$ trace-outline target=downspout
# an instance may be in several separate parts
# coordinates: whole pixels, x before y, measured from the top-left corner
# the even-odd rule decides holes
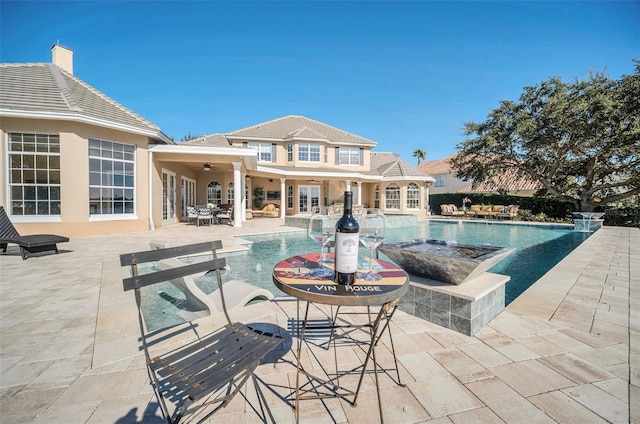
[[[153,152],[149,150],[148,174],[148,215],[150,230],[155,230],[155,226],[154,224],[152,212],[153,198],[153,185],[152,181],[153,173]]]

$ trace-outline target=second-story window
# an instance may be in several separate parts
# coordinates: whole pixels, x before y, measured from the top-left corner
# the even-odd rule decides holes
[[[320,144],[309,144],[303,143],[298,145],[298,162],[305,162],[320,163]]]
[[[258,162],[273,162],[273,151],[272,144],[268,143],[255,143],[249,142],[251,143],[247,143],[247,147],[249,147],[258,150]]]
[[[294,156],[294,151],[293,144],[289,143],[288,145],[287,143],[287,162],[293,162]]]
[[[444,175],[436,175],[435,178],[436,181],[434,187],[446,187],[446,176]]]
[[[362,149],[358,148],[350,148],[340,147],[339,152],[339,165],[362,165]]]

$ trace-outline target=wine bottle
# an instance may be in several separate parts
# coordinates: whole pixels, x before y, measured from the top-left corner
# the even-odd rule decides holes
[[[344,211],[342,217],[336,222],[335,247],[335,283],[346,285],[351,285],[355,283],[358,260],[359,232],[359,224],[352,214],[353,193],[349,191],[344,192]]]

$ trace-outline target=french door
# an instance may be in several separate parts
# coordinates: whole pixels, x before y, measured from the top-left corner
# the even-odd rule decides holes
[[[187,206],[196,206],[196,181],[189,178],[183,176],[181,179],[181,213],[183,221],[187,220]]]
[[[163,198],[162,200],[163,212],[163,217],[162,215],[163,222],[168,224],[176,222],[175,209],[176,211],[176,174],[172,172],[162,169],[162,176]]]
[[[320,205],[320,186],[298,186],[298,213],[303,214],[311,213],[312,208]]]

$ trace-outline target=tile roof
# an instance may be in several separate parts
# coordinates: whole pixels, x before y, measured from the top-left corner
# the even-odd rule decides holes
[[[158,139],[167,141],[168,139],[157,126],[131,111],[66,71],[51,63],[33,63],[31,64],[0,64],[0,113],[9,115],[14,113],[39,115],[37,114],[64,114],[71,120],[75,118],[83,118],[96,123],[110,123],[157,134]]]
[[[306,139],[331,142],[343,144],[351,144],[361,146],[375,146],[377,143],[371,140],[349,133],[345,131],[305,117],[293,115],[286,116],[225,134],[231,138],[249,138],[286,140],[295,139]]]
[[[224,134],[218,133],[204,136],[198,138],[183,142],[180,144],[214,147],[231,147],[230,141],[226,138]]]
[[[456,154],[437,160],[423,162],[418,165],[418,169],[419,169],[425,173],[430,175],[447,174],[451,172],[451,168],[450,161]]]
[[[388,152],[371,152],[371,169],[376,171],[384,177],[390,179],[408,177],[422,177],[422,179],[429,176],[417,168],[401,160],[397,154]]]
[[[505,190],[509,192],[528,191],[536,191],[542,188],[542,184],[526,176],[517,176],[516,171],[511,169],[501,174],[478,183],[474,183],[457,191],[461,193],[473,193],[494,192],[498,190]]]

